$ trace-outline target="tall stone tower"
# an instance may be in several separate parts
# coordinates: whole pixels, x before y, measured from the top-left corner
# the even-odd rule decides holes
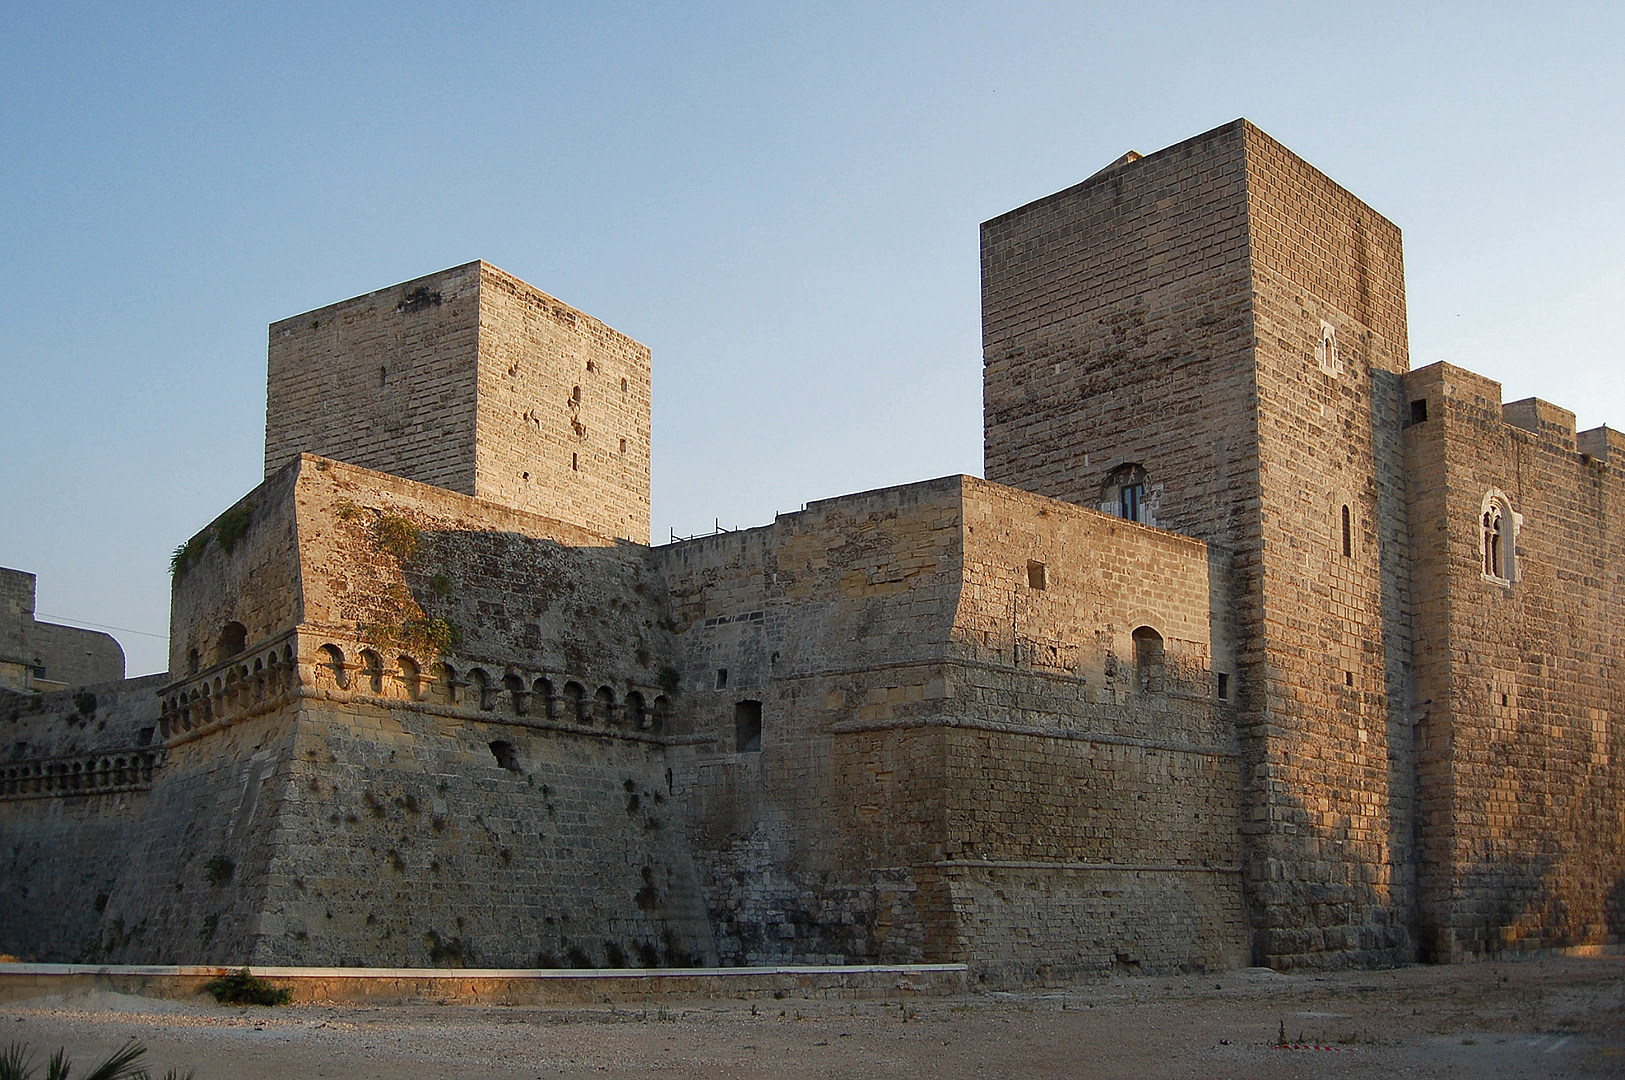
[[[279,321],[270,326],[265,461],[267,478],[306,451],[577,524],[601,535],[649,543],[650,353],[646,347],[481,260]]]
[[[982,228],[986,476],[994,480],[1203,538],[1233,562],[1237,672],[1216,671],[1235,698],[1243,754],[1245,867],[1256,962],[1286,967],[1403,960],[1414,951],[1415,885],[1411,851],[1415,803],[1405,514],[1400,379],[1409,370],[1401,246],[1398,228],[1243,119],[1148,156],[1131,153],[1082,183],[986,222]]]

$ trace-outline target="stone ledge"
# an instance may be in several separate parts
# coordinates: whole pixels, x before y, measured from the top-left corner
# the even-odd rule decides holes
[[[435,969],[251,967],[253,974],[291,990],[294,1003],[340,1002],[382,1004],[568,1004],[714,998],[744,999],[774,995],[831,999],[875,999],[953,995],[967,990],[967,964],[920,964],[916,965],[787,966],[692,969],[562,970],[548,969]],[[0,964],[0,1002],[103,991],[162,998],[186,998],[202,993],[205,983],[240,968],[210,966],[5,963]]]
[[[838,734],[872,732],[921,728],[958,728],[1111,745],[1131,746],[1207,757],[1240,758],[1239,749],[1145,739],[1072,729],[1042,727],[987,720],[971,717],[923,716],[870,721],[847,720],[831,724],[829,731]]]

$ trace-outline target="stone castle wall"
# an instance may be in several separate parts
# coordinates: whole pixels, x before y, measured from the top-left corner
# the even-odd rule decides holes
[[[964,476],[810,504],[766,527],[658,548],[685,648],[682,728],[696,741],[674,752],[676,791],[685,797],[723,960],[973,960],[992,973],[1104,971],[1120,963],[1159,969],[1228,966],[1246,951],[1233,822],[1239,788],[1232,719],[1213,689],[1213,568],[1206,545]],[[1154,670],[1135,668],[1132,631],[1155,625],[1166,648]],[[761,715],[759,745],[742,734],[741,709]],[[1133,805],[1137,827],[1115,820]]]
[[[222,621],[250,629],[241,650],[164,688],[161,727],[169,757],[148,809],[154,819],[106,908],[98,956],[152,961],[179,947],[210,962],[611,966],[715,962],[680,819],[673,814],[664,763],[667,705],[661,674],[674,658],[666,609],[644,547],[606,539],[577,526],[306,454],[248,496],[252,522],[229,552],[212,542],[176,581],[176,639],[209,641]]]
[[[1401,243],[1396,227],[1243,120],[1143,158],[1132,153],[1090,179],[983,225],[986,480],[957,476],[815,502],[764,527],[648,548],[649,351],[485,263],[469,264],[273,325],[265,482],[184,545],[172,589],[172,679],[41,697],[0,694],[10,749],[0,755],[0,948],[39,959],[513,966],[968,960],[984,978],[1386,963],[1625,945],[1625,772],[1616,726],[1625,544],[1613,515],[1625,438],[1536,399],[1501,405],[1499,385],[1443,364],[1408,373]],[[1486,514],[1502,518],[1503,558],[1485,558]],[[0,575],[0,602],[20,612],[22,594]]]
[[[1416,539],[1418,716],[1423,800],[1421,810],[1421,918],[1425,956],[1456,960],[1538,949],[1614,947],[1625,939],[1625,774],[1618,731],[1622,702],[1617,670],[1625,624],[1625,586],[1613,568],[1625,552],[1625,534],[1613,510],[1620,503],[1625,437],[1605,428],[1576,434],[1573,413],[1534,399],[1502,405],[1499,384],[1443,363],[1413,371],[1406,380],[1412,527]],[[1517,525],[1500,580],[1486,572],[1482,515],[1499,500]]]
[[[35,620],[35,574],[0,567],[0,689],[47,691],[123,679],[125,662],[122,647],[110,634]]]
[[[0,693],[0,821],[0,953],[41,961],[71,962],[89,959],[102,914],[140,832],[154,775],[161,772],[165,752],[157,737],[158,691],[168,679],[158,675],[41,694]]]

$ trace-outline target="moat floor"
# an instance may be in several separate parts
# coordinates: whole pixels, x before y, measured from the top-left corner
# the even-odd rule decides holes
[[[1122,978],[1058,988],[887,1003],[785,999],[640,1007],[300,1006],[248,1009],[105,994],[0,1005],[0,1046],[26,1040],[43,1056],[61,1044],[82,1069],[133,1036],[149,1046],[148,1068],[194,1070],[198,1080],[304,1077],[364,1078],[739,1077],[1327,1077],[1625,1077],[1625,957],[1488,964],[1288,977],[1255,969],[1214,976]]]

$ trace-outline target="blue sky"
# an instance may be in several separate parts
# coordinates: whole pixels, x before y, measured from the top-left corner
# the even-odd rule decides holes
[[[467,260],[483,257],[650,345],[655,357],[653,532],[760,524],[811,499],[981,467],[977,223],[1083,178],[1130,148],[1146,152],[1246,115],[1405,230],[1413,365],[1444,359],[1503,381],[1507,400],[1535,394],[1578,412],[1581,426],[1625,426],[1625,9],[1619,5],[1095,4],[746,4],[207,4],[10,5],[0,30],[0,283],[0,564],[37,572],[41,615],[119,627],[132,675],[165,667],[169,551],[261,479],[267,322]]]

